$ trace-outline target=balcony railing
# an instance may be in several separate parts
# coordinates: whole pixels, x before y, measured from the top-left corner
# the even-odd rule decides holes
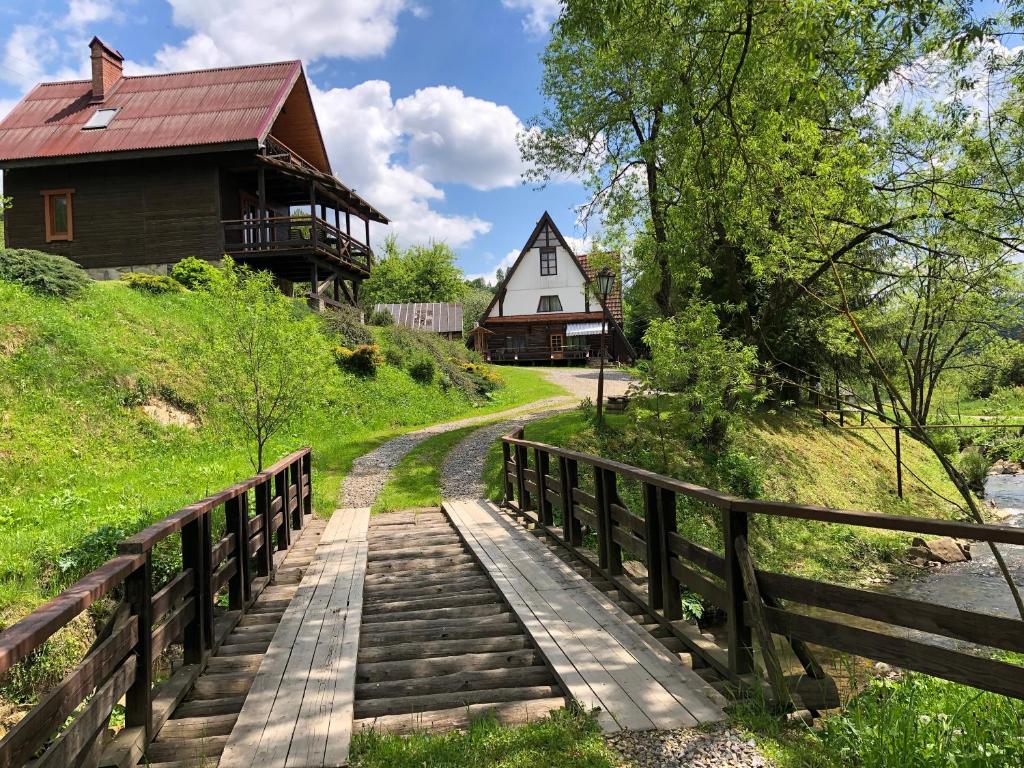
[[[225,250],[228,255],[243,257],[260,257],[307,251],[341,261],[344,265],[368,274],[372,265],[372,252],[367,246],[320,218],[304,215],[238,219],[223,221],[225,240]]]
[[[525,346],[523,347],[514,347],[490,349],[484,351],[485,358],[491,362],[540,361],[585,360],[591,356],[591,351],[588,347],[576,348],[566,347],[560,350],[553,350],[549,347],[537,346]]]

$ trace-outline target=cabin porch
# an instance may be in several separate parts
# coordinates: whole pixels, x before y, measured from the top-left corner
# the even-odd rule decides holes
[[[315,309],[357,303],[360,283],[369,276],[374,259],[370,241],[370,222],[388,223],[387,218],[331,175],[319,170],[277,139],[270,136],[257,154],[223,172],[221,202],[224,252],[240,263],[272,272],[285,292],[291,294],[298,288]]]

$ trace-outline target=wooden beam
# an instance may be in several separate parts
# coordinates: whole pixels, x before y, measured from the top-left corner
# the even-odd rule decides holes
[[[752,556],[749,551],[746,535],[738,535],[735,539],[735,549],[743,584],[747,595],[753,625],[758,637],[762,652],[762,657],[769,681],[774,693],[776,704],[780,709],[789,706],[791,700],[786,679],[779,660],[776,654],[772,635],[765,616],[765,605],[761,597]]]

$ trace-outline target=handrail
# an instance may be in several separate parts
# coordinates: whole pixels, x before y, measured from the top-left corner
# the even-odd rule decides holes
[[[504,500],[509,508],[555,538],[645,609],[647,613],[719,672],[740,683],[753,669],[752,622],[758,621],[759,630],[785,636],[810,677],[819,678],[824,674],[809,652],[808,644],[824,646],[1024,700],[1024,667],[937,645],[934,640],[967,642],[999,650],[1024,651],[1024,621],[758,569],[748,553],[747,538],[756,538],[748,523],[752,515],[789,518],[832,524],[939,535],[1024,546],[1024,529],[1001,525],[987,525],[742,498],[605,458],[525,439],[522,427],[501,438]],[[677,533],[676,502],[680,495],[709,504],[708,513],[720,516],[721,555]],[[726,614],[726,649],[712,645],[681,618],[681,590],[693,590]],[[648,566],[645,591],[624,574],[623,557],[633,557]],[[639,482],[641,510],[632,511],[619,480]],[[925,639],[879,630],[878,623],[923,632]],[[584,546],[584,530],[592,531],[597,553]],[[753,573],[757,589],[750,592],[742,572]],[[851,617],[867,621],[871,628],[845,621]],[[582,479],[582,468],[590,468],[591,478]],[[819,613],[808,613],[797,606],[816,608]]]
[[[0,768],[26,765],[47,744],[40,764],[76,765],[93,748],[114,703],[125,697],[125,739],[130,751],[145,746],[171,712],[165,707],[154,710],[153,662],[173,644],[182,644],[185,663],[165,685],[186,692],[216,646],[246,611],[262,587],[271,579],[283,552],[291,546],[291,529],[302,529],[306,517],[312,514],[311,449],[302,447],[257,474],[175,512],[118,544],[119,553],[40,607],[0,633],[0,675],[9,671],[95,602],[108,594],[123,594],[120,606],[83,660],[0,741]],[[163,586],[153,584],[152,549],[175,533],[180,533],[181,569]],[[226,591],[230,621],[214,624],[216,597]],[[224,508],[224,531],[213,533],[213,511]],[[88,698],[101,686],[109,695]],[[50,742],[59,730],[62,738]]]
[[[225,241],[225,251],[230,254],[262,254],[275,251],[307,247],[323,252],[367,270],[372,266],[372,250],[368,245],[318,216],[300,215],[296,216],[277,216],[258,218],[230,219],[220,221],[225,233],[233,233],[236,239]],[[288,237],[278,239],[276,227],[288,227]],[[307,229],[309,234],[293,237],[294,230]],[[326,232],[331,237],[323,237]]]

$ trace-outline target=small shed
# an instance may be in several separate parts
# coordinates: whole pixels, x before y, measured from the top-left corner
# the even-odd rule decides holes
[[[374,305],[374,312],[386,311],[392,315],[397,325],[415,330],[433,332],[452,340],[463,339],[463,314],[462,305],[457,303],[423,303],[383,304]]]

